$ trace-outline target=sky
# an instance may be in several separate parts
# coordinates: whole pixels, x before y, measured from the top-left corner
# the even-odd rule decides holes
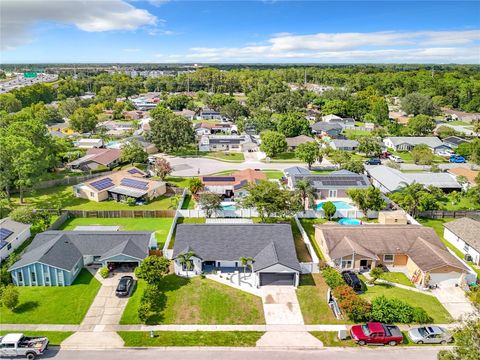
[[[480,1],[444,1],[440,0],[420,1],[340,1],[289,1],[267,0],[231,1],[131,0],[0,0],[0,63],[125,63],[129,62],[148,63],[472,63],[480,64]]]

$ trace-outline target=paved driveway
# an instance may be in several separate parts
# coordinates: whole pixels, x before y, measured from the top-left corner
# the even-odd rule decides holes
[[[454,319],[458,320],[465,316],[474,312],[475,310],[473,306],[467,299],[463,290],[457,287],[445,287],[433,290],[432,292],[451,315]]]
[[[268,325],[303,325],[304,322],[296,294],[295,288],[290,286],[264,286],[260,288],[266,323]]]

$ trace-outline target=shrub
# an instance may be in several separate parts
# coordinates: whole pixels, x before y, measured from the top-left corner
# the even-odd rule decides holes
[[[336,210],[336,206],[330,201],[328,201],[323,204],[322,208],[324,212],[325,217],[327,220],[331,220],[331,219],[335,214]]]
[[[413,320],[413,316],[414,308],[410,305],[403,301],[396,299],[389,299],[384,296],[376,297],[372,302],[372,318],[376,321],[387,323],[411,323]]]
[[[129,206],[135,206],[136,204],[136,199],[132,197],[128,197],[126,200],[126,204]]]
[[[109,272],[110,272],[108,268],[106,267],[102,267],[101,269],[100,267],[99,273],[102,278],[107,278],[109,276]]]
[[[369,273],[372,278],[372,283],[375,283],[376,280],[382,276],[384,272],[382,268],[378,267],[374,267]]]
[[[337,287],[333,290],[333,294],[335,298],[339,301],[341,301],[345,299],[348,299],[357,295],[351,287],[347,285],[341,285]]]
[[[413,307],[412,317],[413,315],[412,321],[416,323],[422,324],[431,323],[433,322],[433,318],[428,315],[428,314],[423,308],[419,307],[415,307],[414,309]]]
[[[3,305],[4,306],[9,309],[12,310],[16,308],[19,302],[19,292],[17,288],[12,285],[7,285],[9,286],[4,287],[2,291],[2,294],[1,301]]]
[[[325,281],[327,284],[332,290],[339,286],[343,285],[347,285],[346,284],[340,273],[333,268],[329,267],[326,267],[322,272],[322,276],[324,277]]]
[[[347,316],[350,320],[356,322],[360,322],[369,321],[371,318],[371,311],[372,307],[370,303],[366,300],[354,293],[354,295],[339,302],[338,304],[340,308]]]

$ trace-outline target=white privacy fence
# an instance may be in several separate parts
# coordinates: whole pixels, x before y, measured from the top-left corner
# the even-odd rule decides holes
[[[364,213],[362,211],[355,209],[337,209],[333,218],[355,218],[359,219],[364,217]],[[298,212],[297,215],[300,218],[325,218],[324,211],[320,209],[316,211],[310,209],[303,212]],[[367,211],[367,217],[371,219],[378,217],[378,211]]]
[[[235,210],[219,210],[213,213],[211,217],[214,218],[244,218],[259,217],[258,212],[254,209],[237,209]],[[205,211],[198,209],[181,209],[177,211],[181,217],[194,218],[202,218],[206,217]]]
[[[312,262],[304,262],[300,263],[301,271],[302,274],[311,273],[319,273],[319,264],[320,260],[317,255],[308,235],[305,231],[300,221],[296,215],[294,218],[297,226],[307,249],[312,259]]]

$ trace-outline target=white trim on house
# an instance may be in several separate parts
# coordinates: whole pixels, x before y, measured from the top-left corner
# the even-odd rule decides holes
[[[444,227],[444,238],[451,244],[456,248],[463,254],[469,254],[472,258],[472,260],[475,264],[480,265],[480,251],[472,247],[462,239],[448,229]],[[468,246],[468,248],[465,247]]]

